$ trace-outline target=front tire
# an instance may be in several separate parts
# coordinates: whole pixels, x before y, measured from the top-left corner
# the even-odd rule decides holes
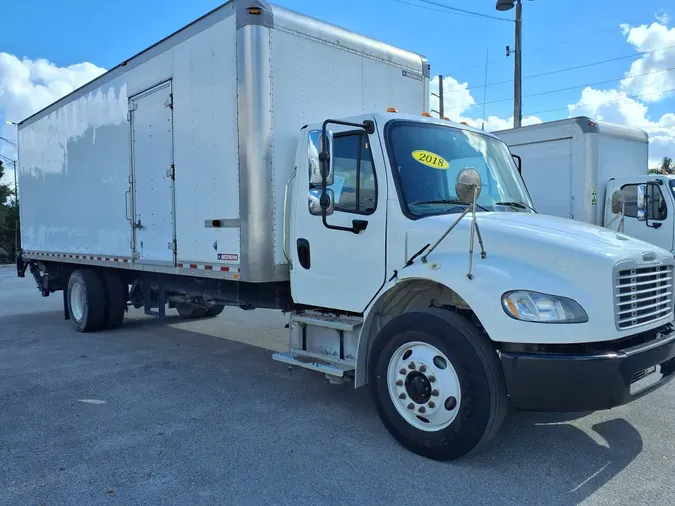
[[[92,332],[100,330],[103,326],[105,322],[106,305],[104,288],[100,278],[96,272],[90,269],[78,269],[71,273],[68,284],[68,297],[67,297],[69,316],[74,327],[78,332]]]
[[[433,308],[413,311],[397,316],[384,326],[374,342],[370,357],[369,372],[369,386],[378,414],[390,434],[405,448],[422,456],[436,460],[452,460],[480,450],[496,435],[504,420],[507,409],[507,394],[499,360],[488,339],[459,314],[447,310]]]

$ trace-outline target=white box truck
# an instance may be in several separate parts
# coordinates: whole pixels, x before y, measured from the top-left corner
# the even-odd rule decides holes
[[[601,228],[530,212],[531,201],[506,145],[495,136],[428,116],[429,66],[423,57],[257,0],[233,0],[22,122],[19,127],[21,226],[22,250],[17,266],[19,277],[31,272],[43,296],[63,290],[64,314],[79,332],[118,328],[129,305],[160,316],[171,306],[187,319],[217,315],[225,305],[289,311],[289,350],[273,358],[369,388],[384,426],[405,448],[432,459],[454,459],[482,447],[499,431],[510,401],[516,408],[565,411],[612,408],[654,389],[673,377],[675,349],[672,285],[674,259],[670,252]]]
[[[512,153],[520,159],[522,175],[538,212],[573,219],[618,230],[621,224],[623,233],[659,246],[671,252],[675,250],[674,238],[675,228],[675,178],[667,175],[649,175],[648,170],[648,135],[644,130],[595,120],[588,117],[576,117],[513,129],[492,132],[508,145]],[[624,202],[622,218],[612,211],[611,198],[620,189]]]

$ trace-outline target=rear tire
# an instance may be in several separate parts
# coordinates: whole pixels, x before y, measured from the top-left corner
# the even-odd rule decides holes
[[[214,305],[209,308],[205,316],[208,317],[215,317],[221,314],[223,311],[225,307],[224,305]]]
[[[105,322],[105,310],[106,306],[105,295],[103,285],[99,276],[96,272],[90,269],[78,269],[71,273],[68,284],[68,309],[70,318],[75,329],[79,332],[94,332],[100,330],[103,326]]]
[[[119,274],[114,272],[106,271],[102,274],[106,302],[105,319],[104,328],[110,330],[116,329],[122,324],[126,311],[128,295],[128,286]]]
[[[373,345],[369,366],[369,388],[378,413],[387,430],[402,446],[415,453],[434,460],[452,460],[480,450],[495,436],[504,421],[507,409],[507,394],[500,363],[496,352],[487,338],[459,314],[441,309],[432,308],[412,311],[395,317],[382,328]]]
[[[204,317],[207,313],[209,309],[208,307],[196,305],[191,303],[180,303],[175,307],[180,316],[186,319],[196,319]]]

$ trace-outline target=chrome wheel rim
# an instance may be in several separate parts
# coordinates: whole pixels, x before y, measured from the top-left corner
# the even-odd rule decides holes
[[[436,347],[424,342],[414,341],[400,346],[393,354],[389,362],[387,373],[388,389],[392,402],[401,416],[412,426],[423,431],[435,432],[448,427],[456,418],[461,402],[461,388],[456,371],[448,357]]]

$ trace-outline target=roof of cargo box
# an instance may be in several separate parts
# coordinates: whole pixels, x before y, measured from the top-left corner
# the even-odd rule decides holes
[[[577,124],[583,133],[598,133],[606,136],[615,137],[648,143],[649,139],[647,132],[643,129],[596,120],[586,116],[575,117],[523,126],[519,128],[506,129],[492,132],[498,137],[506,134],[539,130],[546,128],[551,128],[560,127]]]
[[[249,25],[260,25],[287,30],[312,38],[328,42],[334,46],[361,53],[399,66],[405,69],[416,71],[425,77],[429,77],[430,68],[424,55],[396,47],[296,12],[269,3],[265,0],[230,0],[137,54],[121,63],[39,111],[19,122],[19,127],[28,125],[58,108],[82,96],[131,69],[170,49],[177,44],[189,38],[220,21],[234,14],[237,18],[237,28]]]

